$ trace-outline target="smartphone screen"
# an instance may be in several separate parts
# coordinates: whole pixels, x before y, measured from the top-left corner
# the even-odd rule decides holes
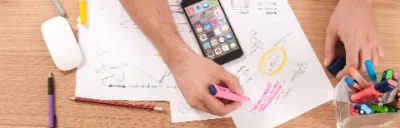
[[[204,56],[213,60],[220,64],[222,64],[242,56],[243,53],[240,47],[238,40],[235,35],[224,12],[224,11],[218,0],[185,0],[181,3],[192,28],[197,39]]]

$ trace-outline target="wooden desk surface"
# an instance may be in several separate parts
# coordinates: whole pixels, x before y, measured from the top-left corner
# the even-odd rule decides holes
[[[224,119],[174,124],[170,124],[170,113],[165,113],[150,112],[143,110],[130,110],[123,108],[72,102],[67,98],[74,96],[75,84],[75,70],[67,73],[58,71],[52,61],[41,35],[40,26],[44,21],[58,15],[56,11],[49,0],[0,0],[0,127],[47,127],[48,120],[47,111],[47,70],[51,69],[55,75],[56,87],[56,109],[58,124],[59,127],[168,127],[197,127],[201,128],[206,127],[235,127],[230,118]],[[378,70],[382,70],[389,67],[400,71],[400,59],[398,51],[400,48],[400,38],[396,38],[400,33],[400,1],[396,0],[376,0],[374,3],[374,11],[377,23],[379,36],[385,50],[386,56],[382,58]],[[291,0],[290,3],[298,18],[320,61],[322,63],[325,34],[325,30],[332,12],[336,5],[336,0]],[[331,101],[278,127],[335,127],[335,120],[333,106]],[[76,0],[60,0],[66,11],[71,25],[76,31],[76,19],[78,15],[78,6]],[[397,118],[390,127],[400,127],[400,118]],[[169,108],[168,103],[165,102],[161,103],[152,103]],[[330,76],[333,85],[335,85],[337,81]]]

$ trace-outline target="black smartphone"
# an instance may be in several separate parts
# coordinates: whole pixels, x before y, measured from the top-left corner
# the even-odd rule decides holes
[[[221,65],[238,58],[242,56],[243,52],[240,45],[230,24],[223,8],[221,5],[219,0],[182,0],[181,5],[193,31],[203,54],[206,57]]]

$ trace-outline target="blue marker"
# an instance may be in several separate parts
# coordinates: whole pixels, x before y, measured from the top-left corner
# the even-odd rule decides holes
[[[368,73],[369,79],[374,83],[376,83],[376,78],[377,80],[376,74],[374,70],[372,62],[370,60],[366,60],[365,63],[366,68]]]
[[[372,107],[367,104],[363,103],[364,104],[353,103],[354,108],[357,110],[362,110],[367,114],[372,114],[373,112],[374,111],[370,108]]]
[[[347,77],[343,80],[349,85],[354,85],[354,81]]]
[[[345,79],[344,79],[348,86],[350,90],[354,92],[358,92],[359,90],[352,85],[354,85],[354,81],[346,77]]]

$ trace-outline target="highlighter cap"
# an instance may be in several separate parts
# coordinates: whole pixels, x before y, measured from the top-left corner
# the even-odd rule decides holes
[[[350,85],[354,85],[354,81],[349,78],[345,77],[347,78],[344,79],[347,84]]]
[[[217,90],[214,85],[210,85],[208,88],[210,94],[212,95],[216,95],[217,94]]]
[[[383,93],[385,93],[394,89],[398,86],[397,82],[391,79],[386,79],[388,80],[384,80],[376,84],[375,85],[375,89],[380,92]]]
[[[331,65],[328,66],[327,69],[332,75],[336,76],[338,72],[344,68],[346,64],[346,58],[344,56],[340,56],[336,58]]]

